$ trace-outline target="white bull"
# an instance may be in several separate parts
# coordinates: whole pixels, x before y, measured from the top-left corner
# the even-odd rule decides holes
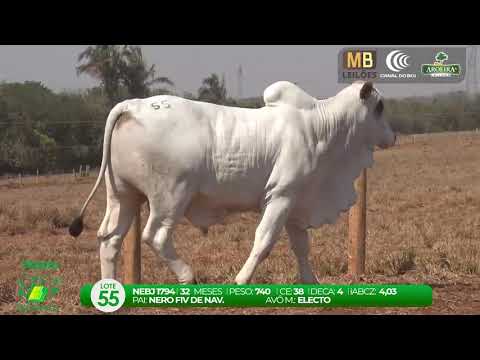
[[[97,181],[78,217],[70,227],[70,234],[76,237],[82,232],[84,212],[105,174],[107,197],[107,210],[99,231],[101,268],[102,278],[116,278],[116,258],[139,205],[148,200],[150,212],[141,240],[150,245],[159,257],[165,261],[181,283],[193,283],[195,279],[192,269],[177,254],[171,239],[174,226],[184,216],[206,233],[209,226],[219,222],[228,212],[252,210],[262,212],[262,218],[256,230],[253,249],[234,281],[238,284],[249,283],[257,267],[268,255],[285,225],[298,264],[300,281],[304,283],[317,282],[308,260],[309,242],[307,229],[334,222],[342,211],[347,211],[356,201],[353,182],[363,168],[372,167],[374,146],[387,147],[395,144],[395,135],[382,117],[383,105],[382,97],[369,81],[354,83],[329,99],[317,100],[292,83],[283,81],[269,86],[264,93],[265,106],[258,109],[227,107],[165,95],[124,101],[116,105],[109,114],[105,128],[102,163]]]

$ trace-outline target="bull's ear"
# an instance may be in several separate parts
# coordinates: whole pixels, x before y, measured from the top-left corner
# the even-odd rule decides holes
[[[373,84],[371,81],[367,81],[362,87],[360,91],[360,97],[362,100],[366,100],[371,94],[373,89]]]

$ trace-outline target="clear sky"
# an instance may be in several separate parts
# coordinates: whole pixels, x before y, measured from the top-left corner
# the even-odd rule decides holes
[[[337,84],[337,58],[339,50],[350,45],[298,45],[294,46],[280,45],[150,45],[142,47],[148,63],[156,65],[159,76],[167,76],[175,83],[177,91],[187,91],[195,93],[200,86],[202,79],[214,72],[220,74],[224,73],[229,94],[233,96],[237,96],[237,70],[240,63],[243,68],[243,97],[260,96],[268,85],[276,81],[285,80],[295,82],[310,94],[317,97],[330,97],[347,84]],[[86,75],[77,76],[75,69],[78,54],[88,45],[0,45],[0,81],[22,81],[31,80],[40,81],[55,91],[66,89],[70,90],[91,87],[98,83]],[[399,97],[416,95],[427,96],[431,94],[465,89],[465,82],[457,84],[391,84],[379,83],[377,86],[386,97]]]

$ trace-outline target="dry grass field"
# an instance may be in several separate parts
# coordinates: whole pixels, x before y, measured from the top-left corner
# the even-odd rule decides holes
[[[375,153],[375,165],[368,173],[367,250],[366,275],[353,280],[347,274],[347,214],[343,214],[336,224],[310,231],[312,242],[311,258],[314,270],[323,283],[426,283],[432,286],[434,295],[433,306],[428,308],[286,309],[279,308],[261,309],[174,309],[122,309],[115,314],[370,314],[480,314],[480,135],[422,136],[413,143],[406,141],[391,149]],[[60,308],[60,314],[98,314],[97,310],[82,308],[79,304],[79,289],[82,284],[96,282],[100,277],[100,270],[97,244],[95,235],[105,212],[105,198],[103,185],[87,211],[86,228],[77,240],[69,237],[67,227],[75,211],[83,204],[95,178],[51,177],[19,184],[15,180],[0,181],[0,314],[15,314],[17,280],[22,275],[21,260],[52,260],[60,263],[63,283],[55,302]],[[199,280],[204,283],[232,283],[250,251],[258,218],[257,214],[247,213],[234,215],[222,225],[213,226],[206,237],[185,221],[177,227],[175,234],[178,252],[193,266]],[[254,283],[293,283],[297,281],[295,260],[284,233],[269,257],[259,268],[254,279]],[[174,283],[175,279],[163,264],[157,262],[151,249],[142,244],[142,274],[144,283]]]

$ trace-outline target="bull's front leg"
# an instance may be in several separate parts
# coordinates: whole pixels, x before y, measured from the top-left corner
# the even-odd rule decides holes
[[[249,283],[257,267],[269,254],[278,238],[288,216],[289,211],[292,205],[292,199],[287,196],[281,196],[271,200],[266,207],[261,221],[256,230],[254,245],[248,259],[236,277],[235,282],[240,285]]]
[[[292,249],[296,257],[298,266],[299,276],[301,283],[307,284],[318,283],[318,280],[312,271],[310,263],[308,258],[310,250],[309,243],[309,239],[307,230],[301,228],[296,225],[292,224],[287,224],[286,229]]]

